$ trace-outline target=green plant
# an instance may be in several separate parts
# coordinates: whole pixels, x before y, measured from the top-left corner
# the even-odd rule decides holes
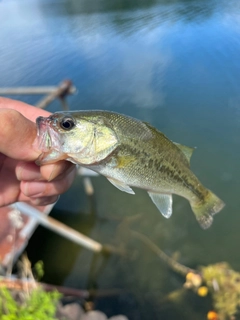
[[[56,320],[55,316],[57,303],[61,296],[59,292],[55,291],[51,292],[45,292],[42,288],[38,287],[30,291],[29,294],[24,294],[25,297],[20,299],[14,299],[12,294],[10,290],[5,287],[0,288],[0,320],[5,320]]]
[[[33,268],[34,270],[34,278],[38,281],[40,281],[44,275],[44,266],[43,261],[39,260],[40,261],[36,262]]]

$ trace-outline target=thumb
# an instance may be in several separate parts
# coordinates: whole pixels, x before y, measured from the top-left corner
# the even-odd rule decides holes
[[[15,110],[11,109],[0,109],[0,126],[1,130],[0,137],[0,152],[11,158],[19,160],[32,161],[37,159],[41,152],[33,148],[33,142],[36,137],[37,133],[36,125],[32,122],[26,118],[20,113]]]

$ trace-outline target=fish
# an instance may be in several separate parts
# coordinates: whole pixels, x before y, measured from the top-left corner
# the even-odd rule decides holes
[[[136,194],[132,188],[138,188],[146,190],[154,204],[165,218],[169,218],[172,214],[172,195],[176,194],[187,199],[198,222],[203,229],[207,229],[212,224],[214,215],[223,209],[225,203],[208,189],[204,187],[198,179],[190,169],[190,159],[194,149],[171,141],[160,131],[148,123],[116,112],[96,110],[67,111],[57,112],[47,117],[41,117],[36,118],[37,132],[37,141],[38,147],[42,152],[36,162],[39,166],[61,160],[66,160],[92,170],[104,176],[118,189],[130,194]]]

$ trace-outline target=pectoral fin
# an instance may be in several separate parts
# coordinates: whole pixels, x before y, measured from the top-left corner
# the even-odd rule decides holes
[[[111,183],[117,188],[120,190],[130,194],[135,194],[135,192],[127,185],[117,180],[111,178],[107,178],[109,181]]]
[[[166,194],[160,194],[149,192],[148,193],[152,200],[155,205],[165,218],[170,218],[170,217],[172,213],[172,195]]]

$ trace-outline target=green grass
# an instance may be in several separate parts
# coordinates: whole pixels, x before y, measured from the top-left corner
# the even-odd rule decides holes
[[[5,287],[0,288],[0,319],[3,320],[54,320],[58,319],[55,316],[57,304],[60,298],[61,298],[61,294],[56,291],[52,292],[46,292],[41,288],[38,287],[30,292],[29,294],[24,293],[24,297],[21,302],[17,302],[13,297],[10,290]]]

